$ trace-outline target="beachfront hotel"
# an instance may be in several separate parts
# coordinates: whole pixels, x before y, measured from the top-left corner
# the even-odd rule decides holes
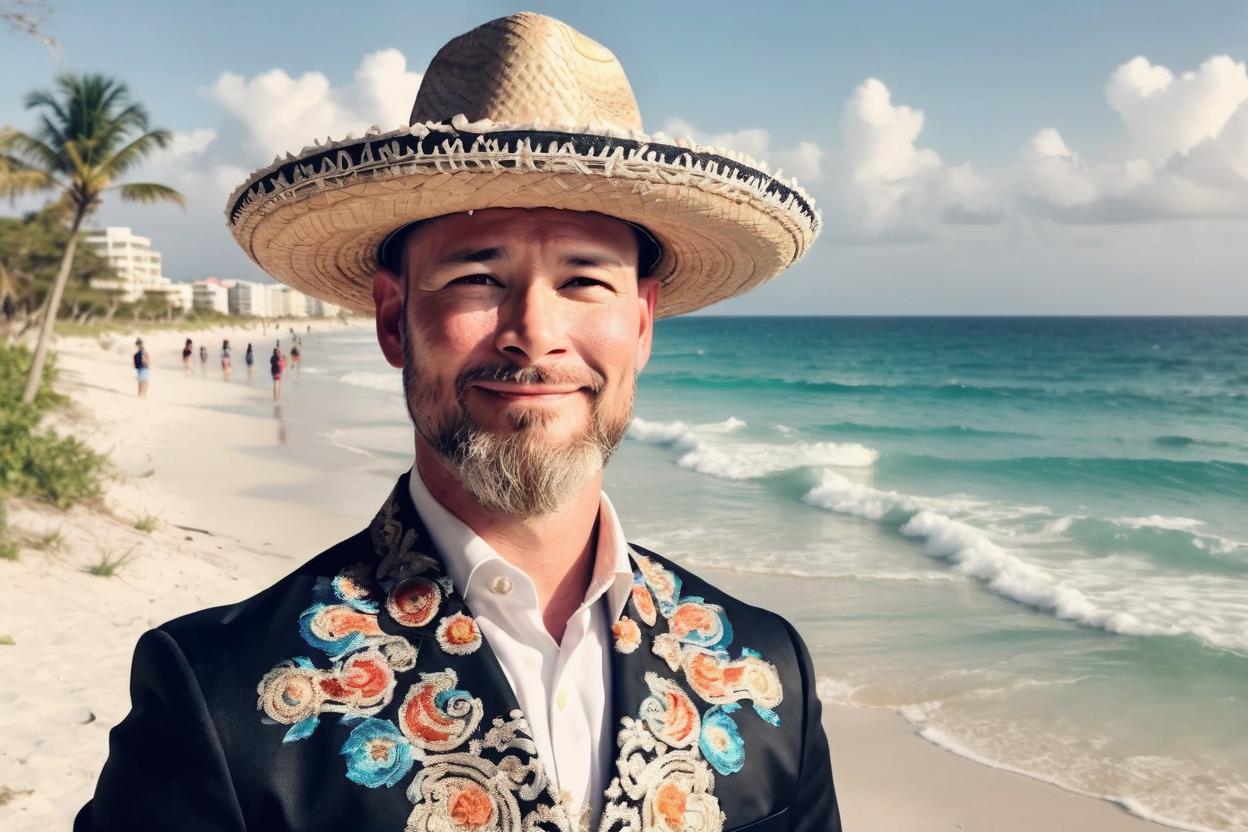
[[[151,238],[135,235],[130,227],[109,226],[101,229],[90,229],[84,232],[82,243],[104,259],[114,272],[114,277],[92,279],[91,288],[120,292],[121,301],[128,303],[138,301],[147,293],[164,295],[171,305],[184,309],[190,307],[191,294],[162,273],[161,253],[152,248]]]
[[[135,235],[130,227],[109,226],[101,229],[89,229],[83,233],[83,243],[107,262],[115,276],[92,279],[91,288],[119,292],[122,302],[136,302],[146,295],[161,295],[173,307],[184,310],[210,311],[225,315],[252,317],[332,317],[339,314],[340,308],[282,285],[209,277],[189,283],[175,281],[163,275],[161,253],[153,248],[151,238]]]

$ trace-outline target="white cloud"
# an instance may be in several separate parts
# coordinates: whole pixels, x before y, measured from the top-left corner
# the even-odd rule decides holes
[[[792,148],[772,150],[770,131],[760,128],[751,128],[715,134],[705,133],[685,119],[674,117],[665,121],[660,132],[675,137],[686,137],[705,147],[729,149],[749,156],[757,160],[765,162],[773,173],[778,172],[783,176],[797,178],[804,186],[822,179],[823,150],[813,141],[801,141]]]
[[[1195,70],[1176,77],[1171,70],[1139,56],[1119,66],[1110,76],[1104,88],[1108,104],[1121,118],[1124,132],[1121,158],[1097,163],[1088,162],[1068,148],[1055,128],[1045,128],[1033,136],[1021,151],[1022,169],[1019,185],[1026,209],[1070,222],[1119,222],[1248,215],[1248,69],[1226,56],[1214,56]]]
[[[1143,158],[1155,164],[1160,164],[1176,153],[1188,153],[1203,141],[1217,137],[1230,118],[1248,97],[1248,76],[1243,65],[1224,55],[1209,58],[1195,72],[1186,72],[1176,78],[1168,68],[1151,64],[1145,57],[1137,57],[1118,67],[1111,75],[1106,84],[1106,99],[1122,119],[1127,136],[1127,156]]]
[[[385,49],[365,55],[356,71],[352,83],[336,89],[322,72],[312,70],[293,78],[285,69],[276,68],[248,78],[229,72],[221,74],[206,93],[245,129],[247,147],[262,156],[298,151],[315,139],[340,138],[349,132],[361,133],[373,124],[387,130],[405,125],[421,79],[421,74],[408,70],[406,58],[397,49]]]
[[[942,222],[987,223],[996,221],[1000,215],[993,187],[968,164],[948,166],[936,151],[918,145],[925,118],[923,112],[902,104],[894,104],[888,87],[879,79],[869,78],[854,90],[843,105],[840,120],[841,144],[835,155],[836,184],[840,186],[832,204],[841,214],[836,225],[851,235],[884,238],[915,238],[932,234]]]

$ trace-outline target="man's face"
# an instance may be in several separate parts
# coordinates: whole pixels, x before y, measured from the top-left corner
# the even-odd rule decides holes
[[[657,281],[637,278],[637,241],[630,226],[602,215],[547,209],[491,209],[435,219],[408,233],[403,252],[403,276],[397,279],[383,270],[375,282],[379,335],[390,363],[403,367],[408,406],[421,442],[433,451],[484,507],[500,513],[525,516],[549,513],[598,473],[623,436],[631,417],[636,375],[648,359]],[[387,349],[387,330],[398,328],[397,338]]]

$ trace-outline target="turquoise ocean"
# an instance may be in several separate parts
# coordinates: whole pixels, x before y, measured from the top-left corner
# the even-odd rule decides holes
[[[633,426],[608,472],[607,486],[631,537],[794,619],[811,646],[827,703],[896,710],[927,740],[960,755],[1119,803],[1130,812],[1186,830],[1248,829],[1248,318],[780,318],[696,317],[659,322],[652,362],[641,377]],[[340,329],[307,335],[303,371],[287,385],[283,437],[315,448],[336,468],[385,482],[411,464],[411,440],[398,373],[386,366],[368,332]]]

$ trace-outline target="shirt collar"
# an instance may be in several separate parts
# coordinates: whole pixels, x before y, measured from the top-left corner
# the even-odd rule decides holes
[[[463,599],[469,604],[474,591],[479,591],[477,576],[483,573],[511,572],[524,577],[523,583],[530,587],[531,601],[536,607],[536,592],[528,576],[505,560],[483,539],[435,498],[424,483],[417,466],[413,466],[408,482],[411,499],[444,561],[446,572]],[[597,547],[593,571],[585,600],[587,606],[605,595],[612,622],[619,618],[630,595],[633,577],[625,536],[617,514],[605,491],[600,500]]]

